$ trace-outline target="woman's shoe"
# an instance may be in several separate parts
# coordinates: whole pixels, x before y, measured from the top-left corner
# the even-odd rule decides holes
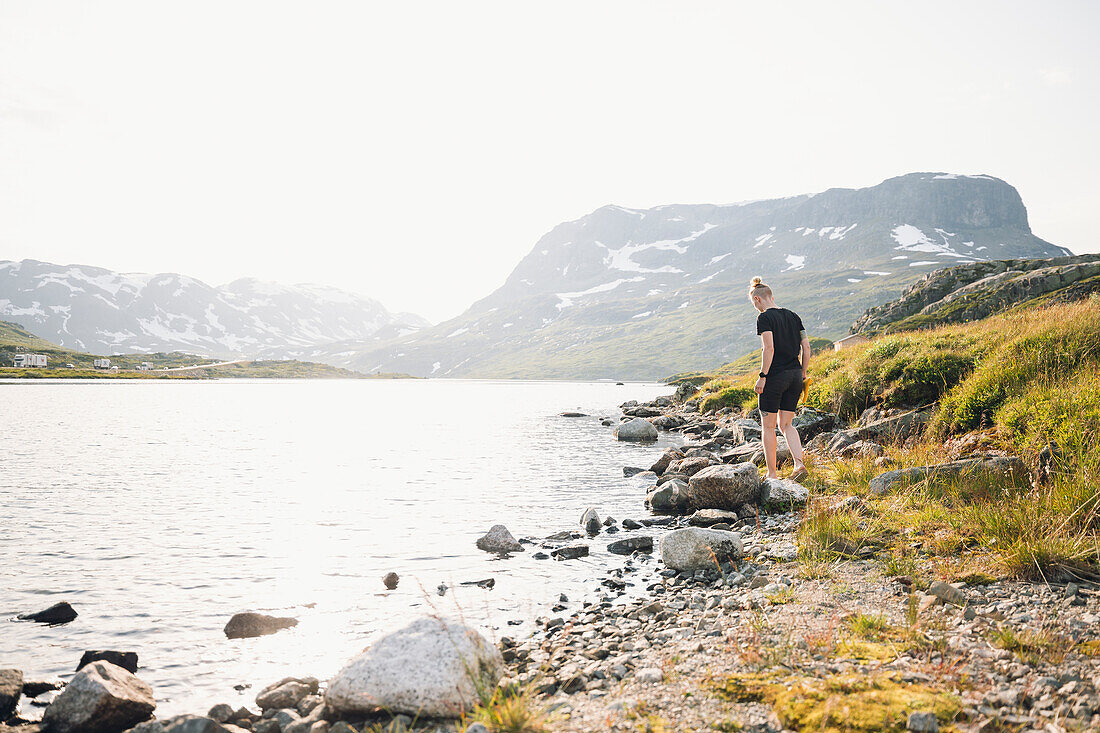
[[[808,477],[808,470],[803,466],[791,474],[790,479],[797,482],[801,481]]]

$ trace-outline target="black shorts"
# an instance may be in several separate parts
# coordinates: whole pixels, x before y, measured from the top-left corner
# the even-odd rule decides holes
[[[792,412],[796,411],[803,386],[802,372],[800,368],[767,375],[765,382],[764,390],[759,396],[759,408],[762,413],[775,413],[781,410]]]

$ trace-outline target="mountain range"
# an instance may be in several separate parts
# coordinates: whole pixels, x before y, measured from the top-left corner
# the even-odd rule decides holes
[[[391,314],[375,300],[320,286],[287,286],[242,279],[218,289],[183,275],[135,276],[84,266],[60,266],[28,260],[0,263],[0,317],[65,346],[99,352],[183,350],[205,355],[309,359],[369,372],[396,372],[432,377],[654,379],[673,372],[714,368],[756,345],[755,314],[745,298],[749,278],[758,274],[774,288],[779,304],[798,310],[812,336],[837,339],[865,309],[897,298],[909,285],[946,266],[994,260],[1060,257],[1071,253],[1032,234],[1021,195],[1005,181],[988,175],[912,173],[863,189],[834,188],[820,193],[733,204],[678,204],[639,209],[610,205],[555,227],[538,241],[501,286],[456,318],[434,326],[411,314]]]
[[[649,379],[680,371],[713,368],[756,345],[755,314],[746,300],[748,280],[757,274],[774,287],[779,304],[798,310],[811,335],[835,339],[868,307],[896,298],[909,284],[944,266],[994,259],[1056,257],[1070,252],[1032,235],[1021,195],[1005,181],[986,175],[912,173],[863,189],[834,188],[821,193],[726,205],[666,205],[644,210],[607,205],[581,218],[558,225],[539,240],[502,286],[456,318],[388,343],[341,345],[341,353],[324,349],[309,356],[364,370],[398,371],[421,376],[521,378],[525,377]]]
[[[329,287],[313,285],[284,285],[245,278],[217,288],[187,276],[176,274],[139,275],[125,274],[83,265],[57,265],[33,260],[0,261],[0,317],[64,347],[92,353],[166,352],[179,350],[206,356],[231,357],[293,358],[291,353],[352,338],[363,345],[408,335],[428,325],[422,317],[405,313],[393,314],[375,300]]]

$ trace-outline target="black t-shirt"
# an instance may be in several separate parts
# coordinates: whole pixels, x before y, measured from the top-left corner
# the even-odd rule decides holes
[[[799,358],[804,327],[800,317],[790,310],[783,308],[770,308],[758,315],[757,324],[758,335],[770,330],[773,334],[774,355],[768,374],[802,368]]]

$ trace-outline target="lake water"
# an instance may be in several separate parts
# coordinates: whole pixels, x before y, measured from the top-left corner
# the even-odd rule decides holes
[[[577,526],[580,513],[589,504],[617,518],[644,516],[644,484],[622,477],[622,465],[648,466],[674,438],[646,446],[617,443],[597,417],[619,417],[617,405],[628,399],[648,400],[671,389],[654,384],[458,381],[128,381],[0,383],[0,665],[21,668],[28,679],[70,678],[84,649],[113,649],[139,652],[142,678],[155,687],[159,714],[203,712],[216,701],[250,705],[258,687],[288,674],[330,675],[374,637],[434,608],[483,626],[495,636],[521,634],[565,592],[574,608],[621,558],[607,554],[603,535],[591,543],[593,557],[565,562],[533,559],[533,548],[504,560],[477,550],[473,542],[494,523],[505,523],[517,537],[540,537]],[[254,611],[299,618],[298,627],[266,637],[229,641],[221,631],[233,612]],[[81,615],[72,623],[54,628],[6,619],[68,600]],[[402,576],[398,590],[385,592],[380,578],[391,570]],[[491,577],[497,581],[492,591],[458,584]],[[565,409],[591,413],[590,418],[558,418]],[[442,598],[434,591],[441,582],[452,588]]]

